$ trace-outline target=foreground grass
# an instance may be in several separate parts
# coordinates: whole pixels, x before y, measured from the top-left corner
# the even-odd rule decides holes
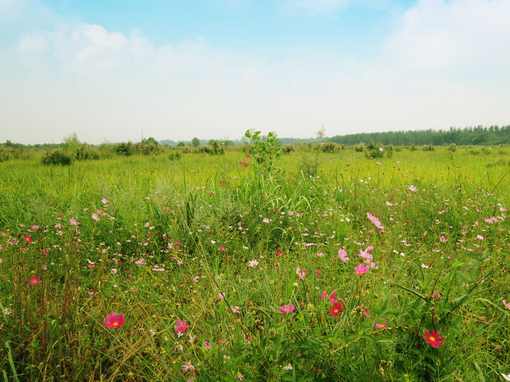
[[[3,317],[0,326],[0,366],[5,381],[87,380],[122,381],[212,380],[307,381],[444,381],[499,380],[510,371],[508,332],[508,281],[507,169],[504,151],[490,159],[461,150],[453,155],[446,152],[396,152],[393,158],[375,161],[353,152],[321,157],[319,176],[309,177],[298,171],[303,161],[302,154],[288,155],[281,162],[287,177],[271,181],[255,175],[251,166],[240,166],[241,152],[218,157],[189,155],[176,162],[162,158],[137,158],[73,164],[70,168],[44,168],[34,162],[8,162],[0,165],[0,300]],[[125,323],[116,329],[108,329],[103,321],[113,312],[125,315]],[[444,340],[437,349],[425,342],[425,331],[439,331]],[[371,256],[375,266],[359,277],[354,269]],[[366,215],[376,215],[384,229],[380,229]],[[349,261],[338,258],[343,248]],[[328,300],[335,293],[336,306]]]

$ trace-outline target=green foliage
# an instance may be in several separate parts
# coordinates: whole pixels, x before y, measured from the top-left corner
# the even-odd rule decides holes
[[[254,128],[246,131],[245,136],[251,141],[250,155],[255,159],[257,173],[272,177],[281,175],[282,171],[277,165],[276,161],[281,158],[279,141],[275,132],[271,132],[266,136],[261,136],[261,131],[254,131]]]
[[[41,164],[48,166],[49,165],[61,165],[68,166],[70,165],[72,161],[71,157],[64,152],[65,151],[61,149],[57,149],[55,150],[51,150],[47,152],[41,160]]]
[[[451,143],[449,147],[448,146],[448,151],[452,153],[455,153],[457,150],[457,145],[455,143]]]
[[[193,138],[191,142],[193,147],[196,148],[200,146],[200,141],[199,139],[195,137],[196,138]]]
[[[321,151],[325,153],[334,153],[338,152],[342,150],[342,146],[336,143],[332,142],[326,142],[320,146]]]
[[[435,147],[431,144],[427,145],[426,145],[422,147],[422,151],[435,151]]]
[[[117,155],[130,156],[134,154],[134,149],[133,145],[131,141],[126,142],[128,143],[124,142],[120,143],[114,146],[114,151],[115,151]]]

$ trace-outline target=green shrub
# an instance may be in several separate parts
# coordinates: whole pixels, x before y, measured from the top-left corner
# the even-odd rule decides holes
[[[342,150],[342,146],[336,143],[332,142],[326,142],[322,145],[321,146],[321,151],[327,153],[333,153],[338,152]]]
[[[57,150],[52,150],[48,151],[42,159],[41,162],[44,165],[65,165],[69,166],[71,163],[71,157],[67,155],[64,151],[60,149],[55,149]]]

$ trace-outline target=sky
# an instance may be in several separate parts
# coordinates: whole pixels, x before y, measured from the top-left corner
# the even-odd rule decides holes
[[[327,136],[359,133],[510,124],[510,0],[107,0],[0,0],[0,140],[26,144],[57,143],[75,132],[80,141],[95,144],[106,142],[140,141],[142,137],[160,140],[223,139],[240,139],[248,128],[266,133],[273,131],[280,137],[310,138],[323,128]]]

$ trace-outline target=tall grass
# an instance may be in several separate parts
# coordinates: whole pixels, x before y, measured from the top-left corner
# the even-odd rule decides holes
[[[240,152],[228,152],[224,155],[186,154],[180,159],[134,157],[75,163],[68,167],[45,167],[34,161],[8,161],[0,164],[0,294],[2,317],[0,324],[0,367],[4,381],[188,381],[192,380],[313,381],[442,381],[501,380],[501,373],[509,374],[508,309],[501,300],[510,301],[506,278],[509,266],[507,213],[508,165],[488,165],[487,157],[459,149],[455,151],[396,151],[392,158],[366,159],[362,153],[346,150],[321,156],[319,171],[313,177],[300,171],[303,153],[291,152],[277,164],[286,172],[276,180],[256,175],[253,164]],[[124,326],[108,330],[103,321],[113,312],[125,314]],[[426,342],[424,330],[441,332],[444,342],[436,349]],[[375,264],[365,275],[356,275],[355,266]],[[383,231],[367,218],[367,212],[379,218]],[[187,322],[186,333],[176,331],[177,320]],[[349,261],[339,260],[339,249],[346,250]],[[338,316],[331,314],[333,306],[342,311]],[[307,272],[303,279],[297,272],[297,267]],[[334,292],[336,305],[328,300]]]

